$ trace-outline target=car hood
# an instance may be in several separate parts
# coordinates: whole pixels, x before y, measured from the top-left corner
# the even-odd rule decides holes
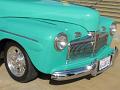
[[[79,25],[85,28],[89,31],[96,31],[98,28],[100,15],[98,11],[92,9],[87,7],[74,5],[65,2],[61,2],[49,0],[18,0],[9,0],[11,1],[4,0],[6,1],[2,1],[2,3],[0,5],[2,4],[2,12],[4,9],[4,11],[1,15],[0,13],[1,18],[2,16],[7,17],[14,17],[35,18],[53,22],[53,24],[55,20],[56,21],[65,23],[69,23],[77,25]],[[7,4],[9,5],[4,5],[3,3]],[[14,8],[15,7],[17,8]]]

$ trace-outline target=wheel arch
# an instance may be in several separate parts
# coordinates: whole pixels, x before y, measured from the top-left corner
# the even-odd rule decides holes
[[[12,39],[5,38],[1,40],[0,41],[0,53],[1,55],[3,51],[4,52],[5,47],[8,42],[13,42],[21,46],[25,51],[26,53],[26,51],[22,45],[16,41]],[[4,58],[4,56],[1,57]]]
[[[39,70],[40,72],[44,72],[44,71],[42,71],[42,69],[39,68],[39,64],[37,63],[37,60],[34,59],[35,56],[31,54],[31,53],[36,52],[35,54],[39,51],[36,52],[36,49],[33,48],[33,50],[30,48],[32,45],[30,45],[30,47],[26,48],[27,46],[25,45],[28,44],[28,42],[31,43],[28,41],[26,44],[23,43],[23,42],[20,41],[17,41],[18,39],[4,38],[0,40],[0,58],[2,58],[4,61],[5,55],[4,55],[4,49],[6,45],[8,42],[13,42],[21,46],[28,56],[30,58],[30,61],[32,65],[35,67],[36,70]],[[30,51],[28,49],[30,49]],[[33,52],[31,52],[32,50]],[[35,44],[35,43],[32,43]],[[24,41],[25,42],[25,41]],[[36,45],[35,45],[36,46]],[[34,47],[34,46],[33,46]],[[31,52],[31,53],[30,53]]]
[[[17,42],[11,39],[3,39],[2,41],[1,39],[0,45],[1,43],[1,48],[3,48],[4,54],[4,60],[6,68],[9,74],[13,79],[18,81],[21,82],[27,82],[32,80],[36,78],[38,74],[37,75],[37,70],[34,66],[29,57],[29,56],[26,51],[22,46],[23,45],[21,45]],[[20,73],[16,74],[11,71],[14,71],[10,69],[8,62],[8,56],[7,58],[8,50],[13,46],[14,46],[19,49],[15,49],[16,50],[20,49],[18,50],[20,50],[20,53],[21,51],[24,56],[24,59],[26,63],[26,65],[25,65],[27,68],[25,70],[22,74]],[[17,76],[20,74],[21,74],[21,76]],[[13,60],[12,58],[11,60]]]

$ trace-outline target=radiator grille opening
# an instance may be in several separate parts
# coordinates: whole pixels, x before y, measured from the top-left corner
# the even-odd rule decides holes
[[[74,40],[70,42],[70,44],[68,48],[68,57],[66,58],[70,59],[81,58],[79,57],[83,58],[81,57],[87,57],[96,53],[103,47],[107,44],[108,34],[106,33],[98,33],[96,34],[92,35],[94,36],[87,36],[81,39]]]

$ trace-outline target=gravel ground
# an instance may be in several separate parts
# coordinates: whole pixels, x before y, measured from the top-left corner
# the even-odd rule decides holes
[[[115,65],[110,69],[103,73],[95,77],[90,79],[90,80],[86,78],[86,77],[74,80],[67,82],[60,82],[62,83],[57,82],[53,82],[51,83],[46,75],[44,78],[42,74],[38,75],[42,77],[39,77],[33,81],[32,81],[28,83],[19,83],[15,81],[12,79],[11,78],[8,74],[3,63],[0,67],[0,90],[115,90],[113,89],[118,90],[120,90],[120,63],[119,58],[120,60],[120,56],[118,53],[118,57],[116,59]],[[113,45],[117,45],[120,50],[120,32],[118,31],[118,32],[115,36],[115,41],[114,39]],[[119,31],[120,29],[120,25],[118,25],[118,29]]]

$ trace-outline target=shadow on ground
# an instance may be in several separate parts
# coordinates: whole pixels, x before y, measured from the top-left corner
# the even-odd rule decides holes
[[[0,68],[4,62],[4,60],[2,58],[0,61]]]
[[[93,77],[89,75],[87,76],[86,76],[74,79],[69,80],[61,81],[50,80],[49,84],[54,85],[62,85],[71,83],[85,79],[89,80]]]

